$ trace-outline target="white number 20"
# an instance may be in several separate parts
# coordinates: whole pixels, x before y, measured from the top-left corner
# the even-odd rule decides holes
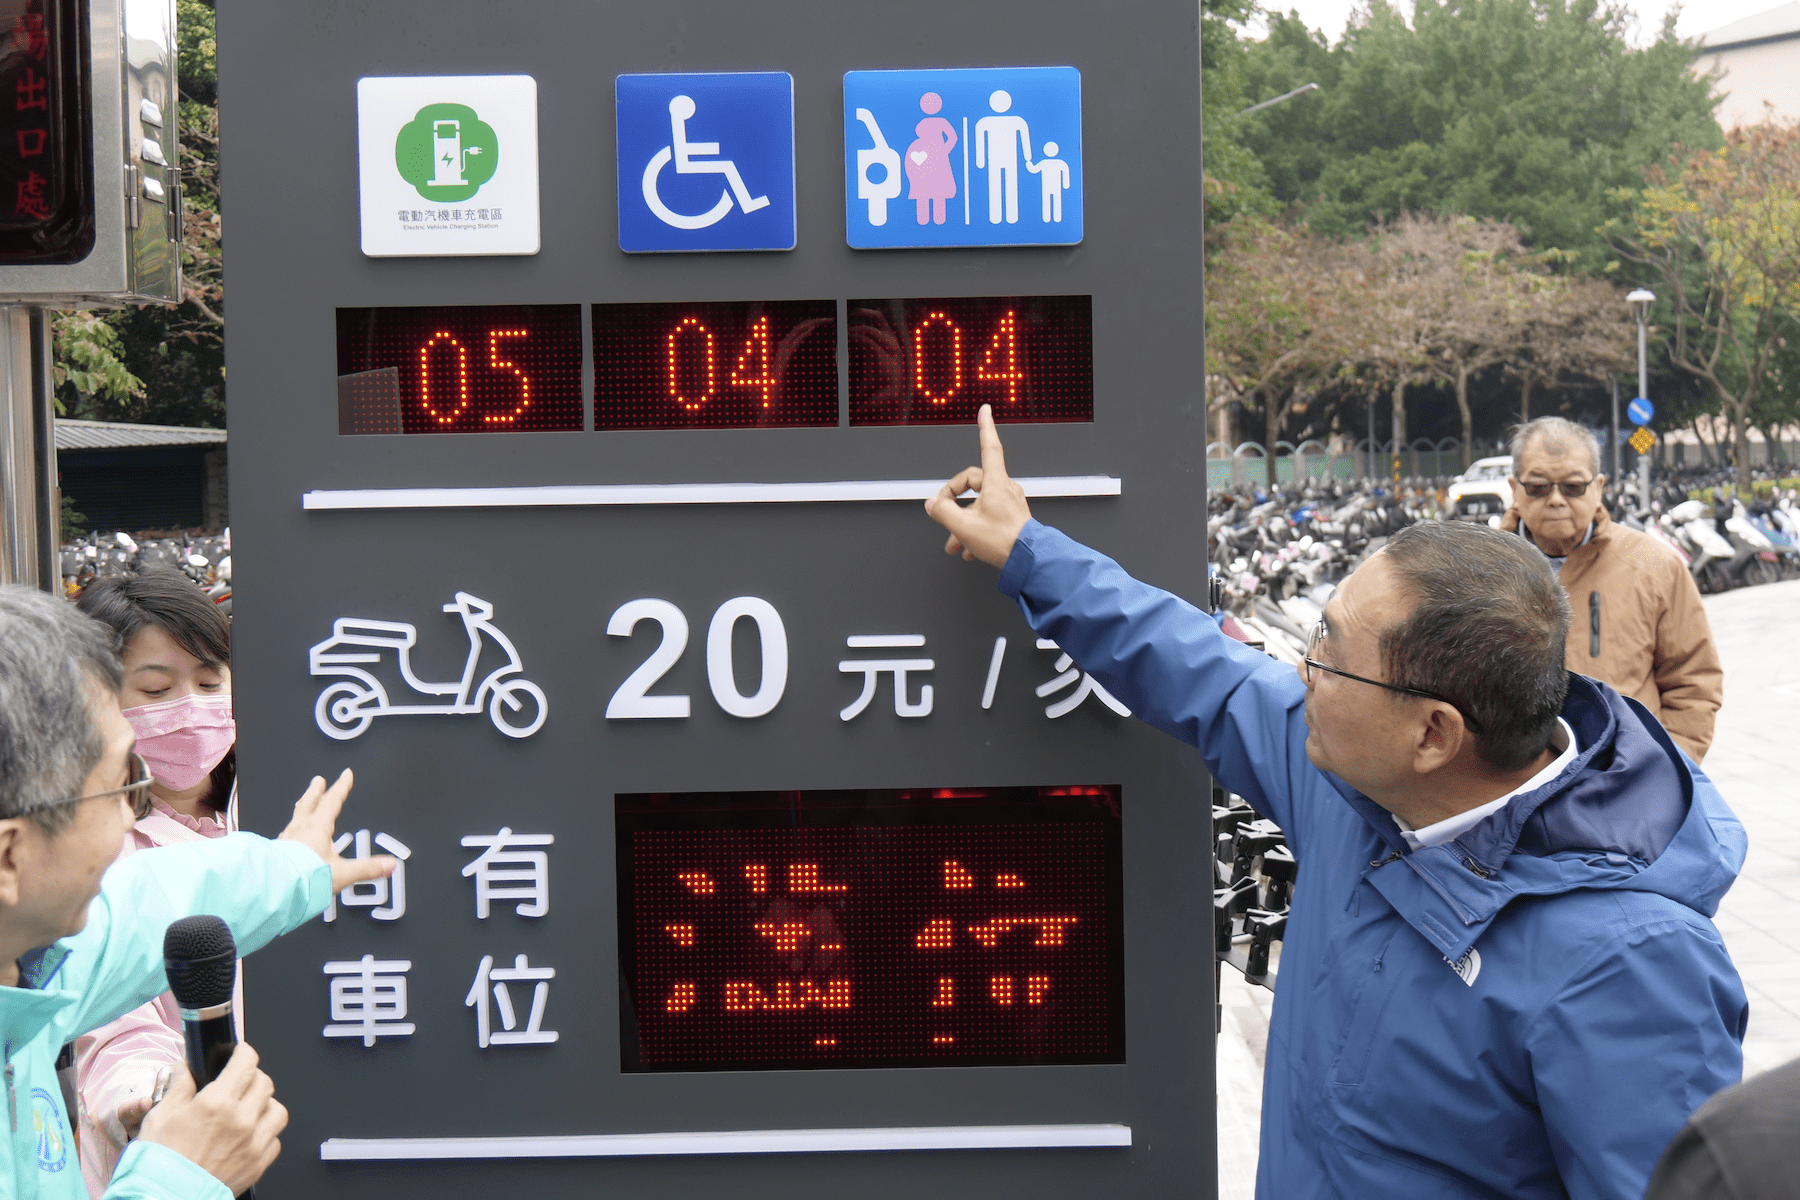
[[[707,635],[707,668],[710,687],[716,702],[728,714],[742,718],[762,717],[775,708],[784,694],[788,670],[788,647],[784,625],[777,610],[762,598],[743,596],[727,600],[714,614]],[[611,616],[606,631],[613,636],[630,636],[640,620],[655,620],[662,629],[662,640],[650,656],[623,681],[610,700],[605,715],[608,719],[676,719],[690,716],[690,698],[685,695],[648,695],[648,690],[670,670],[685,651],[689,634],[688,620],[679,607],[665,600],[646,598],[626,602]],[[737,622],[745,617],[755,621],[760,636],[762,671],[758,689],[748,697],[739,690],[732,662],[732,636]]]

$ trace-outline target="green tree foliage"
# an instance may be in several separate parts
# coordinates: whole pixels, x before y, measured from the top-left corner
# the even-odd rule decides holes
[[[177,0],[180,156],[184,194],[184,299],[177,307],[146,306],[105,313],[57,313],[53,323],[59,410],[74,418],[222,427],[225,419],[223,265],[218,168],[217,65],[214,7],[210,0]]]
[[[143,381],[131,373],[121,361],[124,348],[118,331],[102,314],[89,310],[57,314],[52,323],[52,376],[57,408],[64,416],[82,416],[82,412],[65,404],[64,397],[91,398],[111,406],[126,407],[144,397]]]
[[[1800,302],[1800,125],[1769,122],[1733,131],[1719,149],[1688,152],[1668,165],[1649,168],[1642,189],[1621,189],[1619,200],[1631,206],[1630,218],[1613,222],[1614,245],[1628,272],[1652,281],[1658,293],[1665,353],[1671,364],[1708,385],[1732,428],[1739,487],[1750,484],[1749,428],[1764,423],[1764,394]]]
[[[1275,199],[1302,207],[1312,228],[1330,235],[1358,235],[1373,222],[1405,212],[1422,211],[1510,221],[1533,249],[1574,252],[1580,269],[1599,272],[1609,255],[1598,227],[1621,211],[1614,191],[1640,183],[1643,171],[1677,144],[1710,149],[1721,142],[1707,80],[1693,76],[1691,47],[1677,39],[1669,22],[1653,45],[1635,50],[1625,40],[1629,10],[1612,0],[1417,0],[1411,25],[1387,0],[1374,0],[1334,47],[1292,15],[1272,18],[1268,38],[1245,48],[1241,90],[1253,102],[1317,80],[1323,93],[1245,117],[1237,136],[1260,160]]]
[[[1244,89],[1249,52],[1239,27],[1256,12],[1255,0],[1202,0],[1200,17],[1205,221],[1209,229],[1240,214],[1271,214],[1275,206],[1260,159],[1245,146],[1240,136],[1242,122],[1236,115],[1249,104]]]

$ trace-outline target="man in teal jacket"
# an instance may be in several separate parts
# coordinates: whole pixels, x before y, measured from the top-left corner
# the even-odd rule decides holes
[[[946,549],[1003,568],[1000,583],[1030,621],[1143,720],[1199,748],[1216,777],[1282,826],[1299,864],[1268,1045],[1258,1195],[1272,1199],[1392,1197],[1639,1200],[1661,1149],[1708,1095],[1738,1079],[1748,1004],[1711,916],[1744,860],[1745,835],[1711,783],[1640,704],[1563,667],[1568,605],[1541,553],[1485,526],[1426,523],[1402,531],[1337,589],[1297,673],[1225,637],[1209,616],[1032,518],[983,409],[983,465],[953,478],[926,508],[952,534]],[[968,487],[980,494],[968,508],[955,500]]]
[[[140,852],[109,871],[149,780],[118,705],[120,669],[107,631],[63,602],[26,588],[0,587],[0,1020],[8,1124],[0,1129],[0,1194],[18,1200],[87,1200],[55,1063],[62,1045],[165,992],[162,939],[171,920],[204,912],[225,918],[243,955],[321,913],[337,890],[393,870],[392,859],[345,860],[332,849],[335,820],[352,783],[348,771],[330,788],[316,778],[296,806],[294,819],[276,842],[241,833],[213,842]],[[107,1200],[226,1200],[251,1186],[276,1156],[287,1115],[249,1045],[240,1045],[221,1077],[197,1093],[185,1066],[118,1165]]]

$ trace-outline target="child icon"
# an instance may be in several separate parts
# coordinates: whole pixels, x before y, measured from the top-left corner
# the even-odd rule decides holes
[[[948,152],[957,144],[958,136],[950,122],[936,115],[942,107],[941,97],[936,92],[927,92],[920,98],[919,106],[928,115],[915,126],[916,139],[908,148],[904,167],[910,186],[908,197],[916,201],[918,224],[925,225],[929,219],[944,225],[947,215],[947,201],[956,195],[956,183]]]
[[[1070,168],[1066,162],[1055,157],[1059,151],[1058,143],[1049,140],[1041,146],[1045,157],[1034,163],[1027,162],[1026,170],[1039,174],[1042,188],[1042,218],[1045,223],[1060,223],[1063,218],[1062,195],[1071,182]]]

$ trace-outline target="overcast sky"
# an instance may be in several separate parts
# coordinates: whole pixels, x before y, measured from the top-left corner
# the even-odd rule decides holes
[[[1688,0],[1678,20],[1678,30],[1683,37],[1693,37],[1745,17],[1779,6],[1781,0]],[[1264,0],[1269,8],[1284,11],[1290,8],[1297,10],[1308,27],[1322,28],[1333,43],[1340,36],[1351,12],[1359,6],[1356,0]],[[1639,16],[1638,42],[1653,40],[1666,11],[1676,6],[1671,0],[1626,0]],[[1410,8],[1401,0],[1402,7]]]

